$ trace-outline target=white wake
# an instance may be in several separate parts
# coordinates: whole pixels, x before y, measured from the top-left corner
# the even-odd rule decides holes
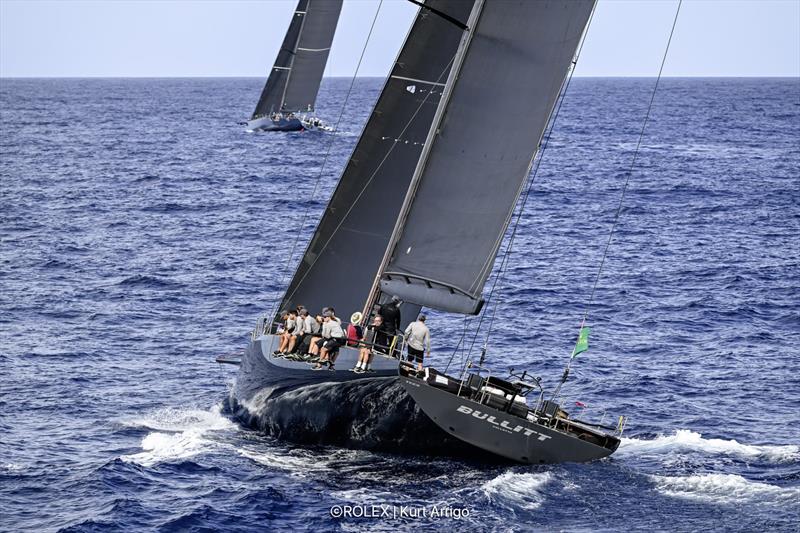
[[[673,435],[661,436],[651,440],[644,440],[623,438],[617,455],[668,454],[678,452],[697,452],[701,453],[733,456],[747,460],[760,459],[768,462],[779,463],[793,462],[800,460],[800,446],[794,445],[752,445],[740,443],[736,440],[710,439],[703,438],[701,434],[688,430],[679,430]]]
[[[540,507],[545,498],[541,490],[546,485],[552,481],[553,477],[550,472],[536,473],[522,473],[506,472],[482,485],[483,492],[490,501],[506,507],[515,507],[528,510],[534,510]]]
[[[221,406],[216,406],[210,410],[164,408],[150,413],[143,417],[122,422],[126,425],[153,430],[144,437],[141,443],[142,452],[120,457],[124,461],[149,467],[161,462],[182,460],[224,446],[221,442],[213,438],[213,433],[236,428],[236,425],[221,414]]]
[[[733,474],[706,473],[684,476],[650,476],[654,483],[658,492],[668,496],[720,504],[736,504],[756,502],[769,503],[778,505],[785,504],[796,505],[800,500],[800,489],[796,488],[775,486],[770,484],[748,480],[741,476]]]

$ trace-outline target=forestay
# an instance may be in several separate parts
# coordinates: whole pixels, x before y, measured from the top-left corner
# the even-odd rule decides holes
[[[379,269],[437,107],[463,32],[459,27],[430,11],[420,10],[366,125],[313,236],[281,302],[282,309],[302,304],[313,311],[325,306],[333,306],[341,316],[363,309]],[[473,1],[455,0],[430,0],[425,4],[462,21],[467,21]]]
[[[594,0],[552,1],[485,1],[472,36],[461,56],[463,60],[448,100],[442,102],[441,119],[432,132],[427,159],[420,162],[395,233],[395,243],[381,278],[381,290],[421,305],[448,311],[470,314],[478,313],[483,303],[481,295],[522,187],[593,7]]]

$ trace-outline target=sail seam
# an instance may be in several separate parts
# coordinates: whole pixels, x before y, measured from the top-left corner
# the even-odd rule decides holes
[[[401,80],[432,85],[444,87],[446,85],[445,83],[437,82],[407,77],[392,75],[391,78]]]

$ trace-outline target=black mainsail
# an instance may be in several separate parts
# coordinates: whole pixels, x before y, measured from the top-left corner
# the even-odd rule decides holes
[[[397,224],[391,251],[381,277],[381,289],[426,307],[468,314],[478,314],[482,305],[482,292],[533,159],[594,5],[594,0],[543,1],[484,2],[475,28],[462,56],[457,79],[442,104],[438,122],[432,127],[426,150],[419,162],[403,212]]]
[[[277,113],[305,112],[314,110],[315,103],[341,10],[343,0],[299,0],[280,50],[260,98],[252,115],[251,120]]]
[[[464,32],[459,26],[424,8],[417,16],[367,123],[313,236],[281,302],[280,309],[289,309],[301,304],[314,311],[330,305],[344,315],[363,308],[368,298],[432,123],[442,92]],[[429,0],[426,5],[465,23],[474,4],[471,0]]]

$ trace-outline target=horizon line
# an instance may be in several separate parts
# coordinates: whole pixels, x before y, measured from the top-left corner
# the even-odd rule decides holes
[[[0,75],[0,80],[27,79],[255,79],[264,80],[266,77],[249,75],[192,75],[170,76],[148,75],[69,75],[59,76],[34,75],[8,76]],[[688,78],[707,79],[711,78],[742,79],[767,79],[772,78],[789,79],[800,78],[800,74],[773,75],[662,75],[661,78],[684,79]],[[597,79],[640,79],[654,78],[658,76],[652,75],[575,75],[574,78]],[[385,79],[385,76],[375,75],[371,76],[356,76],[357,79]],[[324,76],[323,79],[352,79],[352,76]]]

